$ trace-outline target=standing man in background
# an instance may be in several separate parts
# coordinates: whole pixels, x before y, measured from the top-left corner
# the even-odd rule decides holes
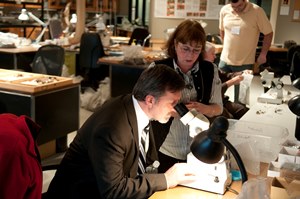
[[[271,24],[263,9],[257,5],[252,3],[247,0],[229,0],[230,3],[221,8],[219,23],[220,35],[223,40],[223,48],[220,59],[219,68],[226,72],[236,72],[248,69],[252,70],[255,62],[258,66],[262,64],[266,63],[266,56],[271,44],[273,36],[273,32]],[[255,61],[256,49],[260,33],[264,34],[264,37],[261,52]],[[239,86],[235,85],[235,101],[238,102],[239,90]]]

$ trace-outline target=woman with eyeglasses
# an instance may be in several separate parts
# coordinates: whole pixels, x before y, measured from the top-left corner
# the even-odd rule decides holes
[[[178,26],[169,38],[165,46],[168,55],[167,59],[156,61],[150,65],[161,64],[165,64],[171,67],[179,73],[184,79],[186,86],[182,93],[180,101],[184,103],[189,110],[193,109],[210,119],[221,114],[223,109],[221,90],[221,82],[218,75],[218,68],[210,62],[204,60],[206,37],[205,31],[198,21],[188,19],[179,24]],[[163,125],[153,122],[154,132],[157,132],[156,141],[156,145],[158,150],[160,165],[158,169],[160,173],[163,172],[176,162],[186,162],[187,155],[190,151],[190,145],[192,138],[189,134],[189,127],[184,125],[180,120],[179,116],[174,114],[168,123]]]

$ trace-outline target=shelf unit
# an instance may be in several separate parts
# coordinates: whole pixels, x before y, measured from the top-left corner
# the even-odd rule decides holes
[[[116,5],[116,0],[86,0],[86,11],[89,12],[112,12],[113,10],[114,5]],[[71,2],[71,8],[72,10],[76,10],[76,0],[48,0],[48,8],[51,9],[55,9],[59,10],[64,9],[67,3]]]
[[[107,13],[109,17],[105,23],[108,23],[112,25],[116,25],[116,22],[115,17],[117,13],[117,5],[122,1],[120,0],[85,0],[86,6],[86,23],[90,22],[90,21],[94,20],[95,14],[100,14]],[[47,7],[45,9],[61,11],[62,12],[65,8],[67,4],[71,2],[70,11],[71,9],[70,14],[75,13],[76,13],[76,0],[47,0],[47,4],[46,2]]]
[[[15,33],[19,35],[22,35],[22,30],[23,32],[23,37],[27,37],[27,28],[30,32],[29,36],[31,36],[32,32],[36,29],[35,28],[41,29],[41,25],[35,22],[27,21],[29,22],[22,22],[17,20],[17,16],[16,15],[14,20],[14,17],[10,17],[13,19],[8,22],[3,22],[3,20],[1,20],[0,25],[0,31],[5,30],[3,31],[7,30],[10,32]],[[30,9],[35,10],[33,11],[39,10],[39,14],[40,13],[38,17],[43,21],[44,17],[44,0],[39,0],[34,2],[32,1],[23,1],[19,3],[15,1],[0,0],[0,6],[4,9],[8,7],[12,7],[11,12],[18,13],[20,13],[21,9],[25,8],[26,10]],[[5,12],[4,15],[6,14]]]

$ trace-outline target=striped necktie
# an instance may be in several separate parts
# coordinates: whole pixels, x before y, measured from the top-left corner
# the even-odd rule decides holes
[[[141,174],[145,173],[146,163],[146,152],[145,147],[147,136],[147,135],[149,132],[149,128],[150,128],[149,126],[150,122],[144,129],[142,132],[140,145],[139,146],[140,153],[139,154],[138,169],[138,173]]]

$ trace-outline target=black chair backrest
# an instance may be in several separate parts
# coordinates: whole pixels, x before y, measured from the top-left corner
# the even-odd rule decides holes
[[[218,34],[214,34],[212,35],[214,43],[217,44],[223,44],[223,42],[221,36]]]
[[[98,64],[97,63],[99,58],[105,56],[104,50],[100,37],[101,36],[97,33],[83,33],[82,37],[81,38],[80,45],[79,62],[80,68],[97,68],[98,66]]]
[[[288,55],[288,59],[290,66],[290,73],[291,79],[292,81],[300,77],[300,45],[292,45],[288,50],[287,57]]]
[[[136,44],[138,44],[143,45],[144,41],[145,38],[150,34],[148,30],[144,28],[135,28],[133,31],[129,41],[128,44],[131,45],[135,39]],[[145,43],[144,47],[149,47],[150,45],[150,43],[149,38]]]
[[[51,19],[49,22],[49,30],[51,38],[54,39],[58,38],[62,35],[63,31],[62,25],[60,20],[58,19]]]
[[[213,37],[209,32],[206,36],[206,41],[211,42],[212,42],[213,38],[212,40]]]
[[[222,40],[219,34],[212,34],[208,33],[206,36],[206,41],[211,42],[215,44],[223,44]]]
[[[51,45],[47,45],[40,47],[35,56],[32,65],[32,71],[35,73],[47,74],[50,75],[61,76],[64,62],[65,58],[65,52],[63,47],[57,45],[49,44]]]

